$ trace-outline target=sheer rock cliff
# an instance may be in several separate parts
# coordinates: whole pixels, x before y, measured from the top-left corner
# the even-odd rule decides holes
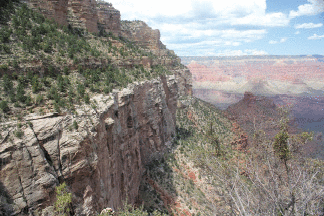
[[[161,153],[172,140],[175,130],[175,116],[178,98],[191,94],[191,74],[187,69],[175,71],[175,75],[162,76],[157,79],[131,84],[126,88],[114,91],[108,95],[98,95],[90,100],[92,105],[80,105],[77,109],[77,115],[67,115],[50,114],[43,116],[29,116],[22,121],[22,128],[17,128],[17,122],[4,122],[6,130],[1,131],[2,138],[0,148],[0,187],[4,186],[1,198],[7,213],[15,215],[27,215],[37,209],[42,209],[44,214],[51,211],[55,198],[55,187],[62,182],[66,182],[73,196],[73,209],[76,215],[93,215],[107,207],[115,209],[122,207],[122,202],[127,198],[129,203],[134,203],[138,196],[139,186],[147,163],[154,157]],[[20,139],[15,135],[17,130],[22,130],[24,134]]]

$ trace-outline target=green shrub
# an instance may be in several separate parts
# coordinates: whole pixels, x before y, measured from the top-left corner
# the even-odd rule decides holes
[[[26,98],[25,103],[27,106],[31,106],[33,101],[32,102],[32,98],[31,95],[27,95]]]
[[[42,103],[44,99],[43,95],[42,94],[38,94],[36,97],[35,103],[38,105]]]
[[[24,88],[25,88],[23,84],[19,83],[17,89],[16,99],[21,102],[24,103],[25,103],[26,99],[25,92]]]
[[[4,112],[6,113],[10,111],[7,101],[2,100],[0,103],[0,109]]]
[[[69,215],[72,202],[72,194],[69,192],[68,191],[66,187],[66,183],[65,182],[56,187],[56,196],[55,207],[55,211],[57,214],[58,215]]]
[[[85,90],[85,86],[84,85],[79,83],[77,86],[77,90],[79,97],[84,98]]]
[[[66,75],[68,75],[70,71],[68,67],[65,66],[63,70],[63,73]]]
[[[24,132],[19,128],[18,130],[14,131],[14,135],[18,138],[20,139],[21,138],[24,136]]]
[[[12,34],[12,30],[7,26],[3,26],[0,30],[0,42],[5,43],[9,43],[10,41],[10,35]]]
[[[78,124],[74,119],[73,123],[73,127],[76,131],[78,128]]]
[[[90,104],[90,99],[89,94],[85,94],[84,100],[86,104]]]
[[[52,44],[49,42],[47,42],[45,43],[43,48],[44,52],[49,53],[51,53],[53,49]]]
[[[3,91],[7,94],[11,91],[13,87],[13,83],[11,79],[11,77],[9,77],[6,73],[3,77],[2,88],[3,86]]]
[[[33,79],[32,80],[32,92],[35,93],[39,92],[41,89],[41,85],[39,81],[38,75],[34,75]]]

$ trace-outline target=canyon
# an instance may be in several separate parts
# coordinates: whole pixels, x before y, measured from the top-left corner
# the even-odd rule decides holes
[[[100,37],[100,44],[95,46],[104,49],[106,55],[101,58],[92,56],[81,62],[76,63],[69,60],[64,63],[71,76],[83,79],[80,70],[94,71],[110,66],[119,71],[134,70],[135,72],[148,74],[150,78],[143,77],[140,81],[134,81],[123,87],[119,86],[108,93],[99,92],[91,93],[88,103],[74,104],[75,112],[51,112],[46,108],[45,112],[30,111],[29,114],[18,119],[11,117],[1,123],[0,135],[0,215],[30,215],[40,211],[42,215],[53,215],[56,198],[56,187],[65,181],[72,196],[73,204],[72,208],[75,215],[96,215],[107,207],[117,210],[123,207],[125,200],[132,205],[139,200],[139,188],[144,176],[145,166],[165,151],[175,136],[176,126],[176,110],[184,106],[181,102],[182,98],[190,97],[192,92],[191,72],[180,63],[180,59],[171,50],[167,50],[160,40],[160,32],[151,28],[142,21],[120,21],[120,12],[109,3],[91,0],[74,0],[70,1],[52,0],[41,1],[35,0],[27,0],[27,4],[48,18],[70,29],[81,29],[92,33],[85,36],[85,40],[94,40],[102,29],[108,33],[106,37]],[[44,63],[44,70],[32,63],[28,67],[43,75],[48,68]],[[153,78],[152,68],[158,66],[164,70]],[[55,61],[55,73],[63,72],[64,67]],[[20,70],[14,70],[25,76],[26,69],[20,63]],[[129,57],[116,52],[122,50],[129,53]],[[131,53],[134,49],[139,52]],[[8,73],[13,72],[9,68]],[[49,53],[54,56],[55,52]],[[55,57],[50,59],[56,61]],[[128,44],[130,48],[125,48]]]
[[[324,93],[324,67],[323,56],[319,55],[283,56],[259,55],[261,56],[195,56],[187,56],[181,57],[182,63],[188,67],[193,75],[193,95],[203,100],[207,101],[224,110],[243,99],[244,100],[244,92],[250,92],[257,96],[264,96],[272,100],[276,105],[281,106],[287,105],[290,106],[292,117],[299,127],[307,131],[314,131],[319,137],[324,131],[323,125],[324,111],[323,113]],[[323,158],[322,147],[324,143],[320,139],[313,152],[317,152],[318,158]]]

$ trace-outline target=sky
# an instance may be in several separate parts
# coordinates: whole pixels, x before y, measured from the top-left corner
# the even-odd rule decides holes
[[[141,20],[145,22],[154,29],[159,29],[161,34],[161,41],[166,45],[168,49],[174,50],[178,56],[219,56],[242,55],[306,55],[317,54],[324,55],[324,0],[211,0],[167,0],[161,1],[135,0],[105,0],[113,4],[114,7],[120,11],[122,20]]]

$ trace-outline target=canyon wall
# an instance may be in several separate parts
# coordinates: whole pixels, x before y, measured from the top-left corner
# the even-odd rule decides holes
[[[39,8],[41,13],[45,15],[48,19],[53,19],[58,23],[62,25],[66,25],[68,24],[67,20],[68,8],[68,1],[66,0],[48,0],[44,1],[36,0],[27,0],[26,2],[32,7],[37,9]]]
[[[120,12],[113,7],[111,3],[106,2],[102,1],[98,1],[97,4],[97,9],[98,19],[101,26],[107,33],[110,32],[114,34],[115,36],[119,36],[121,32],[121,25]]]
[[[144,21],[121,21],[121,16],[119,11],[114,8],[112,4],[104,1],[88,0],[25,0],[32,8],[39,8],[42,13],[48,18],[53,19],[64,26],[69,24],[73,27],[82,29],[86,29],[90,32],[98,33],[100,28],[104,30],[108,33],[110,32],[116,36],[121,36],[133,42],[137,45],[151,51],[154,54],[160,56],[166,56],[171,54],[169,52],[160,40],[160,31],[156,29],[154,30],[148,26]]]
[[[128,40],[137,42],[137,44],[150,50],[155,51],[160,50],[163,46],[161,42],[160,41],[160,31],[156,29],[155,31],[144,22],[142,21],[123,21],[121,26],[122,32],[122,36],[128,39]]]
[[[86,29],[90,32],[98,32],[98,23],[97,4],[95,0],[69,0],[68,3],[68,12],[67,21],[72,27],[83,28],[81,29]]]
[[[187,69],[175,71],[173,75],[139,83],[129,84],[127,89],[115,90],[108,95],[98,95],[91,99],[92,106],[88,105],[81,105],[77,107],[77,115],[67,115],[59,116],[54,114],[45,116],[30,116],[20,122],[22,125],[20,129],[16,122],[2,123],[0,154],[0,186],[3,191],[0,197],[5,214],[12,215],[29,215],[36,209],[42,209],[44,214],[53,211],[53,204],[55,200],[55,187],[62,182],[66,182],[73,196],[73,210],[76,215],[94,215],[107,207],[115,209],[122,207],[123,201],[127,198],[129,203],[133,203],[137,200],[139,187],[145,167],[153,157],[158,156],[171,143],[175,130],[175,115],[177,107],[177,98],[191,94],[191,78],[190,73]],[[20,130],[25,134],[20,138],[15,135]]]

